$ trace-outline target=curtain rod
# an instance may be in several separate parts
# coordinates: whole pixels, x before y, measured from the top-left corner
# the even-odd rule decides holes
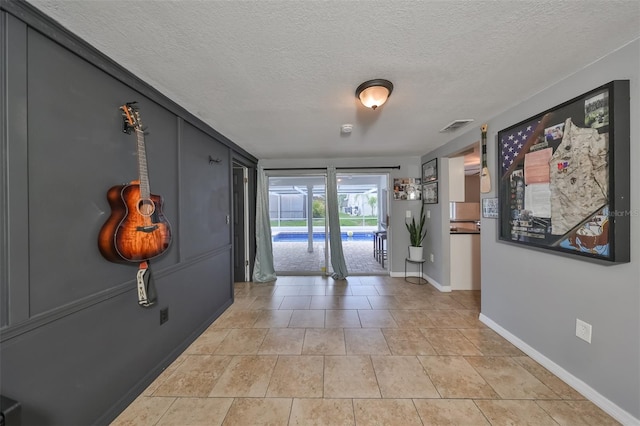
[[[336,170],[342,170],[346,169],[348,170],[371,169],[399,169],[402,167],[399,165],[397,166],[375,166],[367,167],[363,166],[359,167],[336,167]],[[299,170],[326,170],[328,167],[299,167],[297,168],[264,168],[265,171],[278,171]]]

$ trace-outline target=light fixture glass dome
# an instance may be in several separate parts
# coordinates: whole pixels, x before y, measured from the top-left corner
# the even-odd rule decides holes
[[[382,79],[376,79],[374,80],[370,80],[363,83],[356,89],[356,96],[366,108],[370,108],[374,110],[385,103],[393,90],[393,85],[390,81]]]

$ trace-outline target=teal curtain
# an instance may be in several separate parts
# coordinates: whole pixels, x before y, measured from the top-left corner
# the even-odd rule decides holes
[[[339,217],[338,198],[337,189],[336,168],[332,166],[327,168],[327,190],[326,188],[329,227],[330,259],[333,270],[332,278],[339,280],[344,279],[349,275],[344,257],[341,236]]]
[[[256,254],[253,273],[253,282],[270,282],[276,280],[276,276],[274,268],[271,230],[269,214],[269,205],[268,180],[262,166],[258,165],[256,204]]]

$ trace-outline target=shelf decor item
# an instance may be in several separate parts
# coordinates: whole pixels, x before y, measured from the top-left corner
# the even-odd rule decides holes
[[[617,80],[606,84],[500,131],[497,136],[498,160],[499,240],[601,263],[624,263],[630,261],[630,89],[628,80]]]

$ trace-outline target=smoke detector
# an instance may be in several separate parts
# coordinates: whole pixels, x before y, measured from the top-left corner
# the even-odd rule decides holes
[[[474,121],[473,119],[457,119],[459,120],[455,120],[449,124],[439,131],[441,133],[449,132],[453,132],[466,125]]]
[[[343,134],[347,134],[351,133],[353,129],[353,125],[351,124],[343,124],[341,127],[341,133]]]

